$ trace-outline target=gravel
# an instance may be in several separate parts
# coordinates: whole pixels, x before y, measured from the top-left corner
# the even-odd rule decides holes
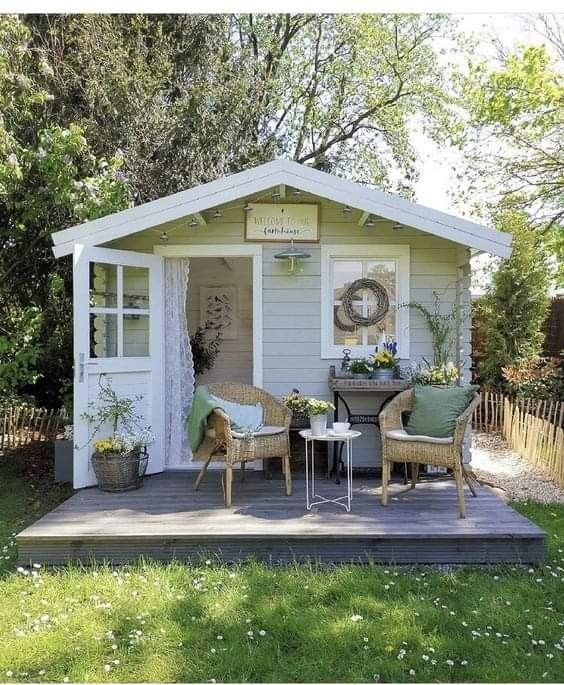
[[[474,432],[472,438],[472,451],[471,466],[473,471],[480,481],[503,490],[510,499],[517,500],[525,500],[529,499],[543,503],[564,503],[564,490],[554,483],[539,469],[510,449],[499,433],[490,433]]]

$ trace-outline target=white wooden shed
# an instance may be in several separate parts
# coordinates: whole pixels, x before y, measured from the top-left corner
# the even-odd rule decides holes
[[[280,397],[296,387],[309,396],[328,397],[328,367],[340,364],[343,347],[352,348],[353,355],[366,356],[385,334],[397,341],[402,365],[431,355],[431,338],[420,316],[399,304],[415,301],[432,305],[435,290],[445,307],[460,304],[458,358],[468,374],[470,363],[470,257],[480,251],[508,258],[512,239],[508,234],[285,160],[279,160],[53,234],[55,256],[74,255],[74,419],[75,431],[74,486],[78,488],[94,484],[89,442],[91,427],[83,417],[89,402],[96,399],[101,373],[106,375],[120,394],[139,397],[138,410],[158,438],[150,449],[149,473],[196,467],[181,435],[193,388],[192,380],[184,381],[190,361],[178,332],[187,336],[210,314],[209,303],[219,297],[224,336],[216,364],[200,381],[233,380],[255,384]],[[343,287],[351,280],[369,275],[385,285],[391,305],[388,315],[378,326],[345,330],[334,321]],[[366,433],[355,454],[358,465],[377,465],[378,449],[374,434]],[[291,272],[286,261],[275,258],[292,238],[309,255]],[[370,294],[360,296],[359,311],[371,312]]]

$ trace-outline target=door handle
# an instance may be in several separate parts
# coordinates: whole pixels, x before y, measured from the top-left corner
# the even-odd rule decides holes
[[[79,353],[78,376],[78,382],[84,382],[85,365],[95,366],[99,363],[90,361],[88,362],[85,361],[85,353]]]

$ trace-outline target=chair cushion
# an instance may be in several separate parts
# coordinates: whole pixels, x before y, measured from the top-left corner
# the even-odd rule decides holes
[[[438,444],[453,444],[453,437],[437,438],[425,435],[412,435],[403,430],[399,429],[397,430],[392,430],[385,433],[386,437],[395,440],[413,442],[424,442]]]
[[[281,426],[264,426],[255,431],[252,432],[253,437],[264,437],[281,433],[285,431],[285,427]],[[231,434],[236,438],[241,438],[245,437],[245,433],[237,431],[232,429]]]
[[[429,386],[416,386],[414,388],[413,405],[411,414],[405,429],[409,435],[424,435],[439,438],[453,437],[456,425],[456,420],[468,406],[477,390],[477,386],[453,387],[440,388]]]
[[[241,431],[256,430],[262,425],[264,412],[262,404],[251,405],[241,404],[229,401],[215,395],[211,395],[217,406],[225,412],[229,418],[232,429]]]

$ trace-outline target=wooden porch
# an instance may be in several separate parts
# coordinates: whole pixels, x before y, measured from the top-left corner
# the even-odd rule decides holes
[[[380,483],[376,477],[355,478],[352,511],[348,513],[338,505],[324,504],[308,512],[305,507],[305,482],[295,479],[293,496],[285,497],[282,480],[267,480],[262,473],[249,473],[244,483],[236,478],[233,509],[223,508],[220,472],[209,472],[198,493],[193,490],[194,472],[170,472],[148,477],[140,490],[117,494],[106,493],[94,488],[81,491],[18,535],[19,563],[61,564],[71,560],[105,560],[119,565],[141,555],[162,560],[214,558],[231,561],[253,557],[270,563],[284,563],[312,559],[324,562],[438,563],[477,564],[505,562],[524,563],[542,560],[545,548],[545,533],[507,505],[487,487],[479,488],[479,497],[473,498],[467,492],[467,519],[458,518],[455,486],[451,478],[421,482],[414,491],[399,482],[392,484],[390,507],[380,506]],[[346,486],[322,478],[318,489],[329,495],[343,494]]]

